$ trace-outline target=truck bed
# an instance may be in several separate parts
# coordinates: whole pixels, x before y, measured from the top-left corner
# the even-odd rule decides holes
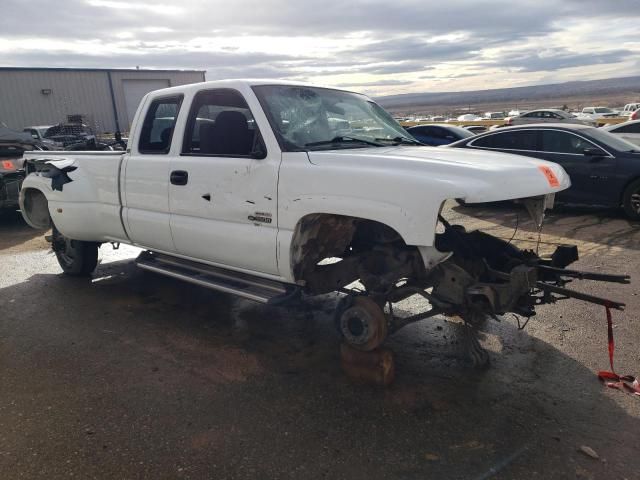
[[[71,151],[40,151],[24,153],[26,171],[33,174],[29,176],[25,187],[36,187],[45,192],[49,202],[49,211],[54,224],[74,239],[90,241],[123,241],[127,238],[121,217],[122,200],[120,192],[120,178],[124,152],[115,151],[97,152]],[[54,177],[62,172],[67,176],[69,181],[54,189]]]

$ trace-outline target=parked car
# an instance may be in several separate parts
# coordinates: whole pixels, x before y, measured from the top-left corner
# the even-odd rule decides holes
[[[471,125],[467,126],[461,127],[466,129],[475,134],[486,132],[488,129],[486,126],[482,125]]]
[[[640,147],[640,120],[631,120],[619,124],[615,124],[602,127],[602,129],[607,131],[613,134],[618,135],[628,141]]]
[[[509,127],[462,140],[448,146],[452,148],[468,148],[512,153],[552,161],[562,166],[570,174],[572,187],[559,193],[557,197],[558,201],[567,203],[616,207],[622,206],[628,217],[634,219],[640,219],[640,148],[602,129],[582,125],[568,124],[536,124],[524,126]]]
[[[586,107],[582,109],[582,112],[576,117],[581,119],[594,120],[606,118],[614,118],[620,116],[620,112],[606,107]]]
[[[61,123],[50,127],[43,133],[43,138],[56,142],[62,146],[62,148],[68,148],[76,145],[81,146],[95,140],[96,137],[91,128],[86,125],[79,123]]]
[[[585,121],[579,119],[574,115],[558,109],[540,109],[536,110],[528,111],[514,117],[506,117],[505,124],[510,126],[537,123],[563,123],[586,124],[594,125],[594,122],[589,120]]]
[[[446,145],[468,137],[473,136],[473,133],[466,129],[451,125],[441,125],[428,124],[409,127],[406,130],[417,140],[426,145],[435,146]]]
[[[640,103],[629,103],[631,104],[626,104],[620,113],[620,116],[631,116],[632,113],[639,109],[640,109]]]
[[[483,119],[494,120],[501,120],[505,118],[505,116],[503,112],[485,112]]]
[[[28,133],[35,140],[45,149],[52,150],[58,150],[63,148],[63,143],[54,140],[50,138],[46,138],[45,133],[53,126],[49,125],[47,126],[33,126],[25,127],[23,130],[24,133]]]
[[[23,180],[25,176],[23,156],[24,152],[32,150],[39,149],[38,142],[26,133],[13,131],[0,125],[0,210],[9,209],[17,209],[19,204],[19,191]]]
[[[465,114],[457,117],[457,121],[462,121],[460,122],[466,121],[475,121],[482,120],[482,117],[479,116],[474,114]]]

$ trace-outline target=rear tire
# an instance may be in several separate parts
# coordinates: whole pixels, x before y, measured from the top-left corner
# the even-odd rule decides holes
[[[640,179],[637,179],[627,186],[623,194],[623,208],[625,213],[627,217],[633,220],[640,220]]]
[[[97,243],[74,240],[68,238],[62,235],[54,225],[52,228],[52,246],[57,258],[58,262],[65,274],[72,276],[85,276],[89,275],[95,270],[98,260],[98,249],[99,245]]]

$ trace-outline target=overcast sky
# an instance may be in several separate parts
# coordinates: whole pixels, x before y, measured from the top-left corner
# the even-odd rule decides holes
[[[287,78],[345,87],[375,95],[416,92],[472,90],[640,74],[639,0],[455,0],[399,0],[395,2],[376,0],[257,0],[205,1],[191,0],[139,3],[123,0],[2,0],[0,16],[0,66],[159,68],[190,68],[207,70],[207,79],[238,78]]]

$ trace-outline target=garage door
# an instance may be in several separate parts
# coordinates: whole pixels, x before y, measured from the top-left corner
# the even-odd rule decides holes
[[[151,80],[135,79],[125,79],[123,82],[123,86],[129,127],[130,127],[139,104],[143,97],[151,91],[169,87],[169,79],[155,79]]]

